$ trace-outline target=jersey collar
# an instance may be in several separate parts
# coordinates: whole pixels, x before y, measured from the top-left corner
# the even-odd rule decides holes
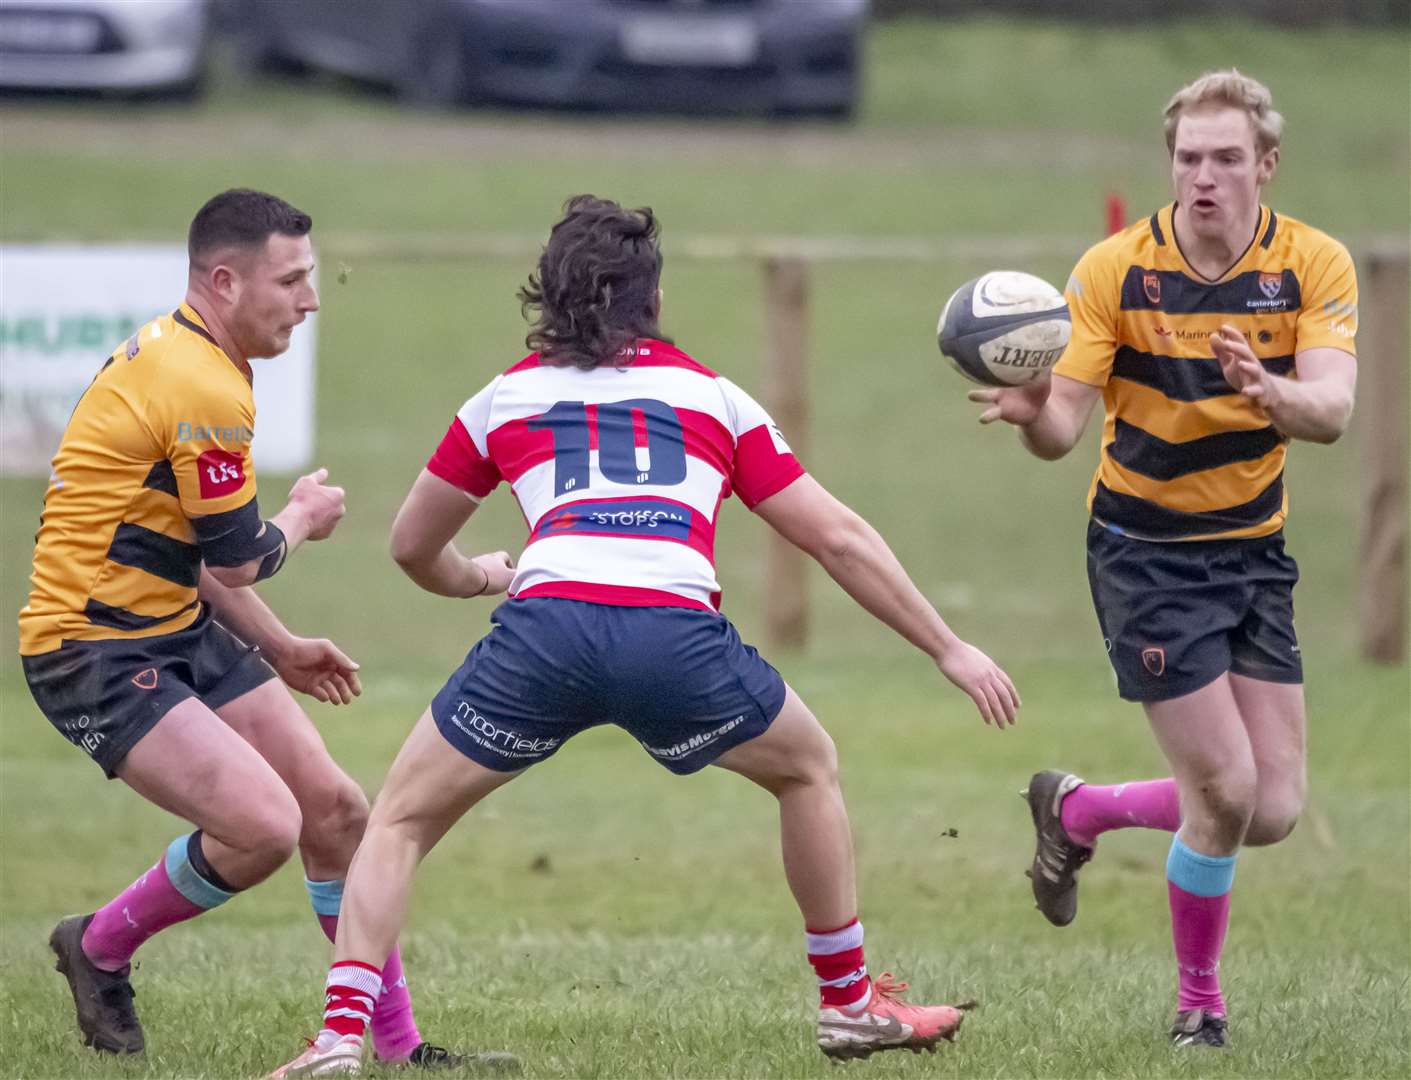
[[[206,327],[202,318],[189,304],[183,301],[173,313],[173,319],[180,325],[196,333],[207,341],[221,353],[240,373],[247,382],[253,384],[252,371],[247,364],[243,366],[232,359],[220,345]]]
[[[1249,262],[1257,250],[1267,249],[1272,242],[1277,224],[1277,216],[1270,208],[1261,204],[1259,218],[1247,247],[1222,274],[1215,278],[1208,278],[1193,267],[1181,249],[1174,227],[1174,214],[1177,204],[1173,202],[1157,212],[1151,219],[1152,234],[1159,246],[1168,246],[1179,261],[1185,273],[1196,281],[1212,284],[1227,280],[1243,269],[1245,263]]]

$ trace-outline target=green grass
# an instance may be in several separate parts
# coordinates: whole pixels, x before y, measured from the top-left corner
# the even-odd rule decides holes
[[[928,264],[831,264],[813,272],[810,470],[877,524],[951,623],[1007,665],[1026,698],[1021,728],[1002,735],[984,728],[932,669],[815,573],[809,651],[773,658],[837,738],[853,817],[871,966],[894,968],[925,996],[981,998],[960,1043],[931,1058],[888,1055],[852,1069],[882,1076],[1405,1076],[1411,1067],[1411,885],[1407,669],[1374,669],[1355,660],[1355,558],[1361,432],[1332,447],[1293,448],[1289,544],[1302,565],[1298,622],[1309,668],[1311,806],[1289,842],[1242,858],[1225,974],[1236,1020],[1231,1054],[1172,1056],[1160,1038],[1173,998],[1159,835],[1113,834],[1086,875],[1079,922],[1056,932],[1033,910],[1022,874],[1032,841],[1017,790],[1033,769],[1060,763],[1099,780],[1159,775],[1163,767],[1138,710],[1116,699],[1085,589],[1081,539],[1092,446],[1053,466],[1026,459],[1007,432],[981,431],[930,335],[943,296],[983,266],[952,260]],[[1406,34],[1318,30],[1298,34],[1238,23],[1110,31],[983,22],[884,24],[872,38],[868,99],[857,127],[641,121],[522,114],[420,119],[330,81],[248,87],[223,74],[212,99],[193,111],[42,102],[1,105],[0,237],[179,238],[192,208],[234,182],[268,186],[313,212],[321,235],[545,231],[565,194],[587,189],[658,207],[667,225],[666,326],[690,352],[758,391],[766,321],[755,266],[672,258],[672,236],[793,234],[919,237],[1097,235],[1104,191],[1123,190],[1135,215],[1167,197],[1157,116],[1168,92],[1199,70],[1233,61],[1268,80],[1290,121],[1284,167],[1269,200],[1346,238],[1407,231],[1408,129]],[[674,780],[617,731],[596,731],[493,798],[449,837],[424,868],[406,948],[425,1032],[446,1043],[512,1048],[535,1076],[834,1076],[809,1042],[810,980],[778,862],[772,802],[731,775]],[[152,1050],[143,1062],[98,1061],[80,1048],[42,942],[59,914],[96,907],[155,859],[180,824],[99,775],[36,714],[21,680],[9,621],[0,627],[0,1014],[5,1076],[254,1076],[283,1060],[316,1022],[324,951],[293,869],[215,913],[150,942],[135,980]],[[512,293],[528,268],[513,261],[422,263],[358,260],[346,286],[325,273],[319,331],[318,456],[349,489],[350,513],[338,532],[261,589],[297,631],[330,634],[363,662],[367,693],[352,710],[312,709],[337,758],[372,791],[424,702],[485,626],[490,607],[422,596],[386,560],[386,531],[404,491],[458,404],[517,355],[524,331]],[[726,509],[718,544],[727,611],[751,640],[763,632],[762,525],[737,508]],[[0,480],[0,597],[11,612],[22,605],[41,482]],[[523,523],[503,492],[477,516],[464,542],[476,550],[522,543]],[[277,505],[284,478],[261,476],[266,503]],[[1061,282],[1067,259],[1026,267]]]

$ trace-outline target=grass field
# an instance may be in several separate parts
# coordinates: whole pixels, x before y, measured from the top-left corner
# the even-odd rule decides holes
[[[1242,858],[1225,969],[1236,1043],[1228,1055],[1172,1055],[1160,1038],[1174,997],[1159,835],[1113,834],[1085,876],[1079,922],[1058,932],[1033,911],[1022,873],[1032,846],[1018,789],[1033,769],[1060,763],[1098,780],[1157,776],[1162,765],[1137,709],[1117,701],[1086,596],[1081,541],[1092,446],[1053,466],[1026,459],[1008,433],[978,430],[959,381],[934,354],[934,314],[949,289],[984,266],[932,265],[834,264],[814,272],[811,471],[877,524],[953,625],[1008,666],[1027,702],[1016,732],[988,731],[929,666],[815,574],[810,650],[773,658],[838,740],[857,842],[870,965],[895,970],[926,996],[980,998],[960,1042],[933,1057],[886,1055],[848,1070],[878,1076],[1405,1076],[1411,1069],[1411,792],[1407,670],[1371,668],[1355,659],[1354,566],[1360,436],[1291,452],[1289,545],[1302,564],[1298,620],[1309,670],[1311,793],[1307,816],[1289,842]],[[141,110],[79,102],[1,102],[0,237],[176,238],[208,194],[236,183],[270,187],[310,211],[325,234],[543,233],[566,194],[585,189],[655,206],[667,222],[666,329],[702,360],[757,389],[765,318],[752,265],[672,259],[672,235],[1097,236],[1104,192],[1119,189],[1137,214],[1166,198],[1157,113],[1171,89],[1203,68],[1234,62],[1269,81],[1290,122],[1284,164],[1269,201],[1347,238],[1408,231],[1407,35],[1274,29],[1238,23],[1105,33],[981,22],[886,24],[872,39],[868,103],[856,128],[503,115],[407,118],[383,98],[327,82],[248,87],[225,75],[201,108]],[[810,1043],[811,980],[778,862],[772,801],[730,775],[673,780],[619,731],[596,731],[494,798],[450,835],[424,868],[406,950],[424,1032],[440,1042],[514,1049],[532,1076],[836,1076]],[[100,776],[37,715],[20,678],[12,621],[0,623],[0,1075],[255,1076],[284,1060],[316,1023],[325,953],[294,870],[144,948],[135,980],[151,1052],[140,1062],[99,1061],[80,1047],[43,941],[59,915],[99,905],[155,859],[180,824]],[[524,332],[512,295],[528,266],[356,262],[345,286],[325,272],[319,367],[318,459],[349,487],[350,514],[333,541],[309,550],[262,590],[296,631],[331,635],[364,663],[366,694],[351,710],[313,710],[336,756],[372,791],[406,730],[485,624],[491,607],[426,598],[398,575],[383,553],[390,515],[456,406],[518,353]],[[762,631],[762,526],[737,508],[725,512],[718,548],[727,611],[749,639]],[[0,480],[0,597],[10,612],[22,606],[41,483]],[[522,543],[523,524],[503,492],[477,518],[463,542],[475,550]],[[1061,282],[1066,259],[1027,268]],[[261,477],[272,504],[284,480]]]

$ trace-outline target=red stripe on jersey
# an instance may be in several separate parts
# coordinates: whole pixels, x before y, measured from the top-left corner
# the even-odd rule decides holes
[[[433,475],[478,498],[484,498],[497,486],[502,476],[493,461],[481,455],[460,419],[456,416],[426,466]]]
[[[730,477],[736,449],[733,435],[717,418],[708,413],[677,407],[676,412],[682,425],[686,453],[708,463],[726,478]]]
[[[669,343],[655,339],[640,339],[636,344],[638,351],[623,367],[681,367],[715,378],[717,373]],[[504,375],[508,375],[542,366],[553,366],[543,359],[541,353],[535,351],[505,370]]]
[[[555,581],[532,586],[513,595],[513,599],[544,597],[569,599],[615,606],[646,607],[680,607],[715,612],[716,609],[691,598],[667,591],[645,588],[570,581]],[[719,593],[712,596],[718,602]]]
[[[549,429],[531,430],[528,425],[535,417],[526,417],[509,421],[490,431],[487,437],[487,447],[490,456],[507,482],[514,485],[526,471],[554,458],[554,445],[552,433]]]
[[[529,424],[539,417],[524,417],[508,421],[488,433],[487,442],[488,455],[497,467],[497,475],[513,485],[527,471],[554,458],[553,432],[545,428],[530,428]],[[676,412],[682,426],[685,451],[688,455],[707,462],[724,477],[730,477],[734,468],[735,444],[729,432],[720,421],[708,413],[678,408]],[[590,451],[598,450],[597,405],[585,405]],[[646,445],[644,414],[634,411],[634,430],[637,434],[636,446]]]
[[[804,474],[804,469],[792,453],[782,453],[778,450],[768,426],[761,425],[742,434],[737,442],[732,479],[735,491],[748,508],[752,509],[760,502],[783,489]]]
[[[541,363],[540,353],[536,352],[527,356],[506,370],[503,374],[507,375],[538,367]]]

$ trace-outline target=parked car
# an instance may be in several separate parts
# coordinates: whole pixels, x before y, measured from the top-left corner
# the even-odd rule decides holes
[[[390,85],[410,103],[438,107],[479,102],[657,111],[739,111],[850,116],[859,98],[861,40],[868,13],[868,0],[337,0],[237,0],[237,16],[250,58],[260,67],[290,71],[320,69]]]
[[[210,23],[209,0],[0,0],[0,87],[12,89],[116,91],[192,98],[201,92],[207,70]]]

